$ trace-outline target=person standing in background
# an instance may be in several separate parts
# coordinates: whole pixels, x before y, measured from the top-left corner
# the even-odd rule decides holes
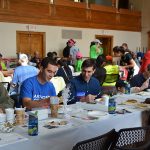
[[[66,46],[63,50],[63,59],[65,59],[66,60],[68,65],[70,65],[70,46],[68,41],[67,40]]]
[[[137,55],[132,51],[128,48],[128,44],[127,43],[123,43],[122,46],[124,48],[125,52],[126,52],[130,53],[132,57],[136,63],[139,68],[140,66],[140,64],[137,58]]]
[[[75,46],[75,42],[76,43],[73,39],[71,39],[68,41],[71,48],[70,49],[70,55],[71,65],[73,65],[74,67],[76,59],[76,55],[79,51],[79,48]]]
[[[77,52],[76,57],[75,68],[75,72],[80,72],[81,71],[81,67],[83,62],[82,57],[83,59],[83,56],[81,52]]]
[[[101,46],[102,42],[98,39],[95,39],[95,40],[91,42],[90,49],[90,58],[93,59],[97,59],[98,56],[103,54],[103,48]]]
[[[143,73],[145,71],[146,71],[148,64],[150,64],[150,50],[146,50],[148,51],[144,54],[143,60],[142,58],[142,63],[140,69],[140,71],[138,72]]]
[[[114,56],[121,57],[120,64],[121,67],[127,69],[128,71],[128,76],[127,80],[129,81],[134,75],[138,74],[139,70],[139,68],[135,62],[132,56],[129,52],[126,52],[124,48],[121,46],[116,46],[113,48]]]

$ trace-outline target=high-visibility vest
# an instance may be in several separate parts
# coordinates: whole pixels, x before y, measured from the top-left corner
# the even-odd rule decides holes
[[[103,86],[115,86],[117,79],[118,81],[119,73],[119,66],[117,65],[108,65],[104,67],[106,70],[106,76],[105,80],[103,84]]]

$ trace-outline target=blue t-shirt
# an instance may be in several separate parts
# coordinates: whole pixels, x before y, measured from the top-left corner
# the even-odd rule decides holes
[[[24,97],[31,98],[33,100],[39,100],[47,98],[51,96],[56,96],[56,92],[54,87],[52,83],[51,82],[47,82],[44,84],[39,83],[38,79],[37,81],[37,76],[35,76],[30,78],[29,78],[25,80],[22,84],[21,88],[20,97],[21,99],[26,98]]]
[[[36,76],[38,73],[38,69],[35,67],[27,65],[28,66],[20,66],[15,69],[13,76],[12,82],[13,84],[17,84],[19,88],[18,91],[15,91],[19,93],[20,89],[20,87],[23,81],[30,77]]]

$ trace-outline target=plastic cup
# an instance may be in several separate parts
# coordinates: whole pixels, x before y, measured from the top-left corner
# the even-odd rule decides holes
[[[50,97],[50,105],[51,113],[51,117],[56,118],[58,117],[59,101],[58,97]]]
[[[104,100],[104,105],[107,106],[108,106],[109,102],[109,96],[107,95],[103,95],[102,98],[103,102]]]
[[[15,108],[16,120],[16,124],[19,125],[23,125],[25,122],[25,108]]]

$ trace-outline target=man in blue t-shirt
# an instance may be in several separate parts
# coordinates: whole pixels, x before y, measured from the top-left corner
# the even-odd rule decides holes
[[[48,97],[52,96],[56,96],[56,92],[54,87],[50,80],[55,74],[58,68],[57,69],[57,65],[55,61],[47,57],[43,59],[41,63],[40,70],[39,74],[36,76],[26,79],[22,84],[20,93],[20,97],[22,101],[24,106],[28,109],[30,110],[33,108],[38,108],[42,107],[46,108],[49,107],[49,102],[50,98]]]
[[[92,77],[93,74],[95,70],[95,65],[94,60],[90,59],[87,59],[86,61],[85,59],[82,65],[82,71],[80,75],[72,79],[70,83],[70,97],[68,101],[68,104],[72,104],[78,102],[76,101],[87,102],[93,103],[96,97],[100,95],[101,91],[101,88],[99,82],[96,78]]]

